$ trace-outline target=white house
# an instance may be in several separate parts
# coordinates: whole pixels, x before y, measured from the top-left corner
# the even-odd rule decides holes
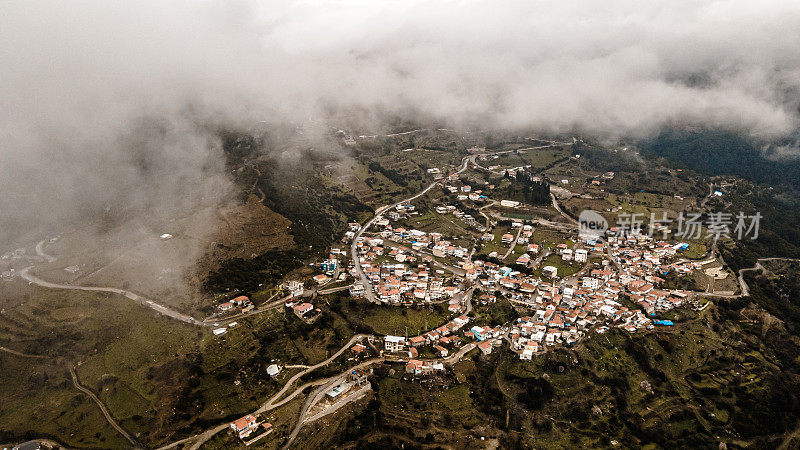
[[[405,346],[405,338],[401,336],[397,336],[387,335],[385,338],[385,350],[389,352],[399,352],[403,350]]]
[[[257,422],[255,417],[251,415],[247,415],[231,423],[231,427],[238,435],[242,439],[248,437],[251,433],[257,429],[260,424]]]
[[[591,290],[595,290],[599,288],[601,284],[601,280],[591,277],[583,277],[582,280],[582,286],[587,289]]]

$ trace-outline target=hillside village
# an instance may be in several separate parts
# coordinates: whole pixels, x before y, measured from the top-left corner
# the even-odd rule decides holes
[[[641,230],[625,233],[613,227],[605,237],[580,237],[571,217],[547,220],[504,219],[484,214],[485,206],[498,206],[501,211],[524,210],[527,205],[515,200],[490,197],[496,185],[483,182],[485,189],[474,189],[464,174],[470,163],[489,174],[507,179],[530,170],[530,166],[483,168],[476,160],[488,160],[484,149],[474,149],[461,168],[452,166],[427,170],[433,180],[431,194],[400,202],[380,212],[366,226],[352,221],[341,242],[352,245],[353,254],[333,247],[328,258],[316,266],[320,273],[305,283],[294,279],[284,283],[285,305],[299,319],[311,324],[320,311],[313,303],[317,293],[345,290],[353,298],[398,308],[443,307],[454,319],[419,335],[384,335],[385,346],[377,352],[398,361],[408,360],[408,372],[418,375],[445,369],[441,363],[475,348],[486,355],[504,343],[524,361],[557,346],[572,346],[593,333],[602,333],[614,326],[634,333],[672,325],[671,321],[658,319],[662,313],[684,305],[699,307],[694,291],[663,287],[667,274],[684,277],[699,269],[700,265],[679,255],[688,244],[657,239]],[[513,305],[518,317],[505,323],[469,326],[474,305],[492,305],[501,298]],[[420,215],[434,215],[439,222],[461,222],[442,231],[426,231],[408,226]],[[559,242],[534,242],[537,229],[556,228],[563,239]],[[220,311],[239,305],[238,313],[247,313],[253,305],[238,298],[220,305]],[[596,187],[615,177],[613,172],[604,172],[586,183]],[[435,359],[419,360],[420,350]],[[455,228],[466,230],[461,234],[451,232]],[[434,196],[432,205],[426,197]]]
[[[702,296],[715,295],[710,286],[704,293],[687,287],[696,273],[712,274],[715,280],[729,277],[717,264],[712,252],[702,261],[684,256],[690,244],[670,237],[669,229],[657,222],[639,230],[612,227],[603,235],[580,235],[575,219],[563,211],[559,198],[589,197],[586,192],[602,195],[605,185],[616,177],[613,172],[601,172],[582,181],[567,177],[550,186],[546,205],[526,203],[544,183],[529,165],[505,167],[497,164],[484,167],[478,162],[495,160],[501,156],[475,147],[460,164],[427,169],[431,184],[423,192],[380,209],[367,223],[350,222],[340,242],[350,249],[331,247],[327,258],[313,265],[316,274],[304,279],[288,279],[281,285],[283,297],[274,302],[301,321],[312,326],[325,310],[326,295],[342,293],[357,302],[388,308],[434,311],[429,328],[385,334],[372,333],[349,347],[350,358],[369,367],[374,361],[401,364],[407,377],[425,383],[445,383],[449,369],[468,355],[488,356],[504,346],[523,363],[554,349],[571,347],[615,327],[635,334],[675,325],[664,315],[677,307],[703,308]],[[364,396],[370,387],[361,368],[326,384],[314,396],[305,419],[314,420]],[[219,321],[259,312],[246,297],[240,296],[219,305]],[[231,425],[244,441],[257,424],[246,417]],[[550,166],[577,161],[577,154]],[[267,422],[258,439],[272,432]],[[503,198],[503,194],[522,192],[522,197]],[[606,209],[611,213],[622,211],[621,205]],[[279,362],[273,370],[275,377],[283,369]],[[436,323],[441,314],[450,318],[444,323]],[[491,313],[502,308],[505,315]]]
[[[351,220],[322,258],[305,261],[304,267],[257,293],[235,289],[217,295],[212,314],[202,320],[180,315],[185,322],[207,326],[221,346],[250,331],[251,318],[272,311],[300,334],[330,336],[337,320],[345,321],[350,333],[318,354],[313,361],[285,353],[269,354],[263,372],[272,384],[284,386],[261,408],[227,423],[230,437],[246,446],[297,437],[297,431],[373,393],[373,369],[391,367],[405,383],[435,389],[459,385],[458,364],[507,358],[525,367],[562,351],[571,351],[606,333],[644,334],[676,327],[672,310],[678,308],[705,309],[708,297],[736,295],[737,281],[718,259],[715,242],[679,239],[660,223],[629,230],[616,225],[600,235],[582,235],[576,223],[574,205],[592,206],[609,217],[642,206],[603,191],[618,175],[611,172],[585,172],[583,178],[560,174],[561,165],[577,165],[580,157],[559,149],[542,164],[494,164],[525,156],[519,150],[490,152],[483,148],[471,148],[459,164],[445,164],[426,171],[425,187],[378,209],[369,219]],[[293,431],[270,411],[290,399],[310,386]],[[303,385],[305,374],[324,367],[331,372],[323,378]],[[683,205],[690,200],[674,198],[658,200],[663,204]],[[717,188],[709,195],[719,199],[724,193]],[[166,311],[160,304],[148,303],[154,308]],[[22,257],[7,253],[4,260]]]

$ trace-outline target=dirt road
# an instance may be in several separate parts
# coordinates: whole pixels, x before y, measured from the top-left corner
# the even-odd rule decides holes
[[[213,326],[203,322],[159,304],[151,300],[130,291],[122,289],[110,287],[102,287],[70,285],[49,282],[41,279],[29,273],[32,266],[22,269],[19,273],[20,277],[31,283],[47,288],[56,289],[78,290],[85,291],[114,293],[122,295],[142,305],[150,308],[168,317],[179,320],[183,322],[198,326]]]

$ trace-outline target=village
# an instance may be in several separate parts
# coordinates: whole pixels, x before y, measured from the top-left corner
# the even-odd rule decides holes
[[[353,361],[398,363],[404,366],[404,374],[415,381],[445,374],[449,367],[468,355],[490,355],[505,345],[522,361],[530,360],[552,349],[573,346],[594,334],[603,334],[614,326],[635,334],[673,325],[663,314],[680,306],[703,307],[697,291],[664,287],[666,277],[687,277],[707,263],[682,257],[689,244],[655,236],[666,229],[656,222],[649,230],[626,230],[614,226],[602,235],[581,235],[573,218],[562,213],[563,218],[531,220],[506,217],[486,207],[495,205],[505,212],[526,206],[517,200],[489,198],[495,185],[476,190],[462,178],[470,163],[480,169],[476,159],[486,160],[486,155],[471,155],[461,166],[427,170],[435,182],[423,193],[379,210],[373,219],[365,224],[350,222],[341,243],[351,245],[351,252],[332,247],[327,258],[314,267],[319,273],[307,281],[289,280],[283,284],[283,306],[300,320],[313,325],[321,310],[314,304],[328,292],[346,291],[354,300],[395,308],[442,308],[451,316],[449,321],[418,334],[371,335],[349,347]],[[298,426],[330,413],[347,403],[363,397],[370,387],[367,368],[359,368],[331,381],[318,390]],[[514,319],[500,323],[475,323],[473,308],[490,308],[501,300],[510,303],[516,312]],[[271,432],[271,425],[249,415],[231,423],[231,427],[244,441],[261,426],[257,440]],[[245,314],[254,307],[245,296],[218,305],[221,312]],[[448,225],[424,231],[414,226],[423,216],[436,218],[431,223]],[[537,231],[553,229],[561,240],[537,241]],[[526,167],[513,167],[497,172],[498,166],[489,166],[489,174],[525,173]],[[609,171],[590,181],[594,187],[615,176]],[[716,276],[723,278],[728,274],[716,269]],[[553,206],[561,212],[552,192]],[[273,365],[274,375],[282,369]]]

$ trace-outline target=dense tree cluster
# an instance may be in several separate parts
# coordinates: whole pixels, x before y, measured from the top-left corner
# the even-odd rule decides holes
[[[511,183],[502,193],[504,198],[522,202],[527,204],[536,205],[546,204],[550,202],[550,195],[549,183],[536,177],[532,173],[525,171],[519,171],[513,176],[507,171],[503,177]]]

